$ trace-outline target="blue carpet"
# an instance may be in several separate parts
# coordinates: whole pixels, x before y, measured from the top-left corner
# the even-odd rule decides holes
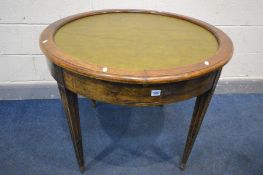
[[[95,175],[176,175],[234,175],[263,175],[263,94],[228,94],[226,95],[215,95],[211,103],[188,163],[187,168],[183,173],[177,168],[186,138],[186,133],[194,104],[194,100],[158,107],[128,107],[99,103],[96,109],[92,108],[90,102],[86,99],[79,99],[85,159],[87,168],[84,174]],[[0,175],[71,175],[80,174],[75,157],[63,109],[60,100],[24,100],[20,101],[0,101]]]

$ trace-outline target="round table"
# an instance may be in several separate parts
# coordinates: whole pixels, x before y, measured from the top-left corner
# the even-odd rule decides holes
[[[184,16],[170,13],[144,10],[102,10],[83,13],[65,18],[51,24],[42,32],[40,39],[40,46],[47,59],[51,74],[57,82],[70,130],[71,136],[80,170],[84,172],[84,163],[78,106],[77,94],[90,98],[95,105],[96,100],[114,104],[138,106],[162,105],[189,99],[193,97],[197,97],[182,158],[180,164],[180,169],[184,169],[217,83],[223,66],[230,60],[233,52],[233,44],[227,35],[215,27],[199,20]]]

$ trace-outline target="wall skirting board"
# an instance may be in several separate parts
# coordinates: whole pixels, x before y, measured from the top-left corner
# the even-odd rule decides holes
[[[55,81],[42,82],[38,82],[32,81],[33,82],[21,83],[0,83],[0,100],[15,100],[36,99],[54,99],[59,98],[59,93]],[[216,94],[239,93],[263,93],[263,79],[221,79],[223,80],[219,80],[216,90]]]

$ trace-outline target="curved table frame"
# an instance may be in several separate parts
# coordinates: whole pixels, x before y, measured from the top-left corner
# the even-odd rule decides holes
[[[40,40],[40,45],[42,50],[48,58],[48,64],[52,75],[57,82],[70,130],[71,136],[79,166],[81,172],[84,172],[84,162],[80,124],[77,93],[89,98],[91,98],[95,107],[96,100],[114,104],[128,105],[133,106],[159,106],[184,100],[196,97],[195,105],[182,158],[180,164],[180,169],[184,170],[202,122],[218,81],[223,65],[227,63],[232,56],[233,48],[231,40],[222,32],[217,29],[197,20],[190,18],[179,16],[181,18],[189,20],[202,25],[215,34],[220,44],[219,50],[216,54],[214,58],[210,58],[212,65],[204,69],[197,65],[190,67],[188,71],[184,69],[180,73],[172,71],[169,76],[163,76],[156,74],[152,74],[148,77],[136,75],[127,77],[109,73],[108,75],[99,71],[96,72],[96,67],[92,70],[80,67],[76,68],[75,65],[65,63],[60,57],[56,56],[57,52],[53,47],[53,49],[43,43],[44,39],[55,31],[54,25],[49,26],[42,34]],[[113,12],[136,12],[133,10],[113,10],[109,11],[89,12],[78,16],[87,16],[91,14]],[[57,27],[69,19],[76,19],[77,17],[73,16],[59,22],[55,23]],[[151,96],[152,90],[161,90],[160,96]],[[154,12],[159,14],[179,17],[170,13]],[[135,11],[137,12],[150,13],[150,11]]]

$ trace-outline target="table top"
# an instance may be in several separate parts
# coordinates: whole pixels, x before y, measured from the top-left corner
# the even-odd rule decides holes
[[[210,72],[219,68],[228,62],[232,55],[233,49],[231,40],[220,30],[206,23],[188,17],[167,13],[151,11],[123,10],[109,10],[107,11],[101,11],[91,12],[75,15],[58,21],[48,26],[41,35],[40,44],[42,50],[52,62],[70,70],[81,74],[100,79],[119,82],[148,83],[158,83],[184,80]]]
[[[110,68],[119,68],[129,70],[144,70],[172,68],[200,62],[215,54],[217,50],[218,44],[216,38],[212,33],[201,27],[190,22],[184,20],[171,17],[152,14],[135,13],[112,13],[110,14],[104,14],[85,17],[71,22],[65,25],[58,30],[55,35],[55,43],[62,51],[76,58],[86,62],[104,66]]]

